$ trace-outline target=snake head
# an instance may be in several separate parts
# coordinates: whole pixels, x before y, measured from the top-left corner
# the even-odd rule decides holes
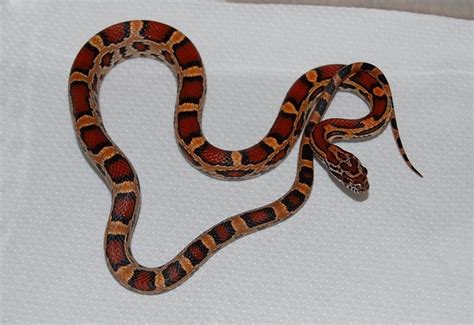
[[[351,153],[346,151],[335,145],[331,145],[329,149],[335,159],[336,160],[331,159],[332,162],[326,159],[325,162],[330,172],[337,181],[356,194],[360,194],[365,192],[369,189],[369,185],[367,175],[367,170],[361,163],[358,158]]]

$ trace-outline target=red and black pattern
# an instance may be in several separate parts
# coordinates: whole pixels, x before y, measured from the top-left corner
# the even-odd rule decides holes
[[[186,251],[183,255],[191,262],[193,266],[196,266],[203,262],[206,257],[208,256],[209,250],[204,244],[201,240],[197,240],[187,247]]]
[[[155,282],[156,277],[156,273],[154,271],[150,271],[139,269],[135,269],[132,276],[128,282],[129,286],[141,291],[152,291],[156,289]]]
[[[175,261],[170,264],[162,270],[162,274],[165,280],[165,286],[169,287],[177,283],[181,280],[186,276],[186,272],[181,265],[179,261]]]
[[[218,250],[238,238],[288,219],[302,207],[308,198],[313,184],[313,161],[314,155],[326,164],[331,174],[346,187],[357,193],[368,190],[367,171],[355,156],[333,144],[334,140],[354,139],[371,136],[381,131],[390,120],[393,133],[402,156],[410,167],[419,174],[410,163],[400,140],[393,108],[393,101],[388,81],[379,69],[369,63],[355,63],[347,66],[336,64],[323,66],[310,70],[294,82],[284,99],[274,123],[265,137],[258,143],[248,148],[235,151],[223,150],[211,144],[202,133],[201,117],[206,87],[205,73],[199,53],[191,41],[179,31],[163,23],[139,20],[119,23],[105,29],[90,39],[79,51],[72,65],[69,81],[69,94],[75,130],[81,149],[112,190],[112,207],[107,226],[104,245],[107,263],[112,274],[123,286],[138,293],[155,294],[171,290],[185,281],[209,258]],[[130,249],[131,238],[138,216],[140,201],[140,188],[138,178],[130,162],[105,131],[98,104],[98,89],[107,72],[126,58],[147,57],[158,59],[171,66],[177,76],[178,86],[175,120],[175,132],[178,144],[186,159],[195,167],[213,177],[224,179],[246,179],[266,172],[278,165],[288,154],[302,132],[295,180],[288,192],[270,204],[227,218],[198,236],[174,258],[162,266],[151,268],[142,267],[134,258]],[[320,120],[339,88],[349,91],[366,100],[372,111],[363,118],[351,120],[341,119]]]
[[[125,235],[117,235],[109,234],[106,238],[106,246],[105,244],[106,255],[109,265],[113,271],[117,271],[120,267],[130,265],[131,261],[128,259],[126,249],[124,245],[125,241]]]
[[[247,226],[247,227],[252,228],[254,227],[263,225],[276,220],[276,214],[275,210],[271,207],[266,207],[253,211],[247,212],[241,215],[241,217],[245,222]]]
[[[111,214],[111,221],[124,223],[122,224],[127,225],[132,221],[137,203],[137,196],[135,192],[123,192],[117,194],[113,203]]]

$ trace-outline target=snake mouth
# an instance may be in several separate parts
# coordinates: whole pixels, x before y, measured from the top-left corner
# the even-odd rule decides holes
[[[358,195],[360,195],[366,193],[369,189],[369,184],[368,183],[358,186],[354,186],[350,187],[351,191]]]

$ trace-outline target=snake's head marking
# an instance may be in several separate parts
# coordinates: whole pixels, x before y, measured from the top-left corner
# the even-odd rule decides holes
[[[367,175],[368,171],[361,163],[357,157],[350,153],[334,145],[333,144],[331,150],[337,160],[336,165],[326,160],[326,164],[328,167],[330,172],[335,178],[339,182],[354,193],[359,194],[366,192],[369,188],[369,185]]]

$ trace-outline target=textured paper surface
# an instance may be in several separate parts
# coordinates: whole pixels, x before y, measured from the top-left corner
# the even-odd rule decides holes
[[[382,322],[468,322],[472,316],[472,274],[473,48],[472,22],[438,17],[386,11],[297,6],[243,5],[220,3],[159,3],[152,1],[108,1],[98,2],[56,1],[30,2],[1,2],[0,30],[2,43],[0,50],[2,270],[2,321],[151,322],[322,322],[341,321]],[[341,144],[356,154],[369,170],[371,189],[368,198],[357,201],[343,192],[317,163],[315,187],[306,207],[287,222],[237,241],[217,254],[184,285],[162,296],[141,296],[123,289],[108,272],[103,255],[103,234],[110,203],[110,192],[84,160],[74,137],[67,99],[67,75],[77,51],[90,36],[113,23],[131,19],[153,19],[175,26],[191,38],[201,53],[208,73],[208,93],[203,120],[205,135],[217,146],[236,150],[254,144],[264,136],[275,118],[280,103],[292,82],[308,69],[329,63],[372,62],[385,72],[392,86],[401,135],[410,158],[426,178],[420,179],[403,164],[389,130],[371,141]],[[172,126],[176,87],[174,77],[164,65],[151,60],[133,60],[116,67],[106,79],[100,92],[104,122],[111,136],[133,162],[142,183],[143,204],[133,243],[134,256],[143,264],[153,266],[166,262],[201,232],[226,217],[268,203],[287,191],[294,178],[297,149],[274,172],[246,182],[223,182],[209,178],[190,167],[176,148]],[[348,94],[338,94],[327,115],[356,118],[368,111],[362,101]]]

